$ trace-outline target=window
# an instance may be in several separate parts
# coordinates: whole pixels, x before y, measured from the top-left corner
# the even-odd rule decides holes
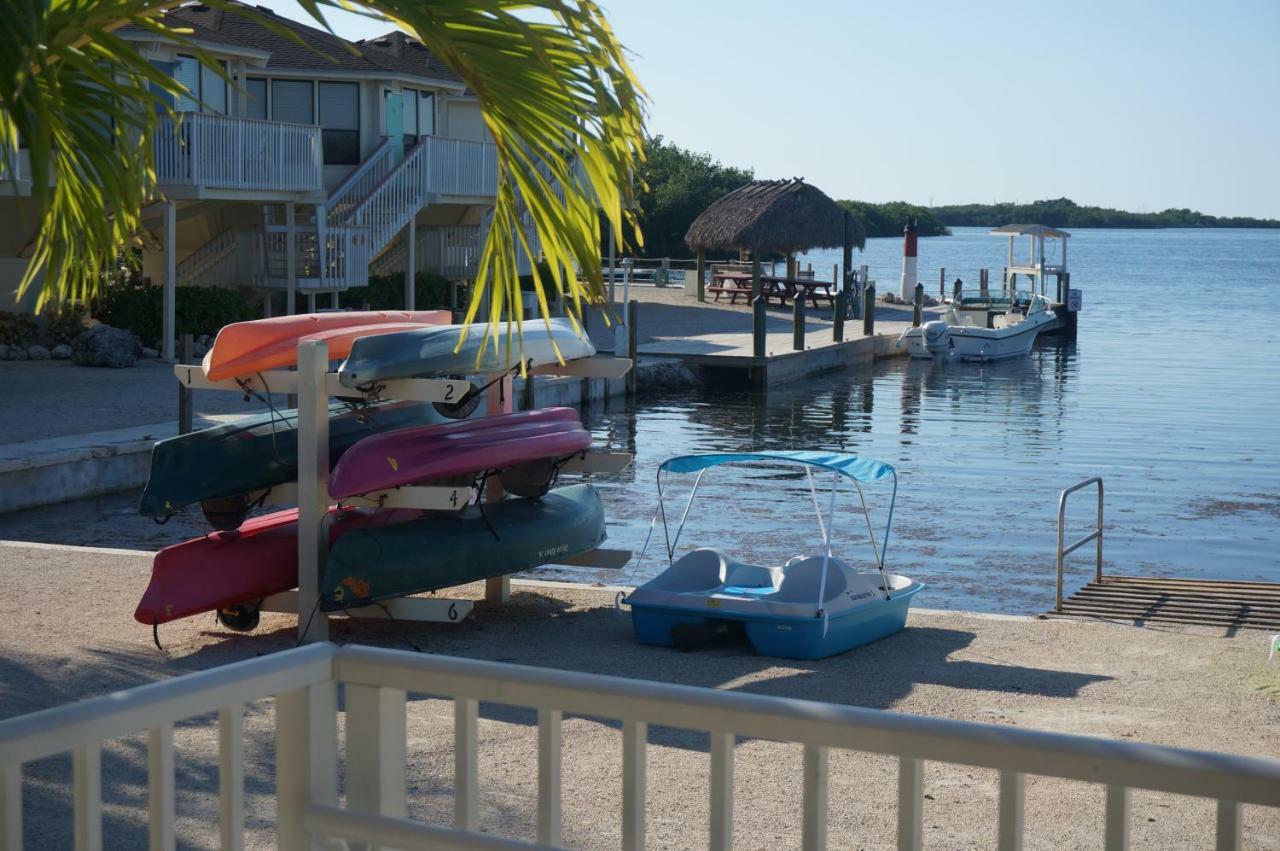
[[[313,88],[311,81],[285,80],[276,79],[271,82],[271,116],[274,121],[303,124],[314,124]]]
[[[403,94],[404,101],[403,122],[404,144],[406,151],[412,148],[417,142],[419,137],[425,135],[433,135],[435,131],[434,100],[434,93],[406,90]]]
[[[267,92],[267,81],[262,78],[248,78],[243,82],[246,93],[245,115],[250,118],[259,119],[266,119],[268,115]]]
[[[358,84],[341,82],[320,82],[318,87],[319,123],[322,128],[322,142],[325,164],[346,165],[358,164],[360,160],[359,129],[359,93]]]
[[[178,97],[174,107],[176,111],[185,112],[199,111],[200,83],[200,67],[198,61],[193,57],[179,55],[174,65],[174,78],[188,90],[189,94],[183,94]]]
[[[225,114],[227,105],[226,82],[216,69],[203,66],[195,57],[179,55],[173,65],[173,75],[176,80],[188,89],[189,94],[179,95],[174,105],[175,111],[186,112],[207,111]]]

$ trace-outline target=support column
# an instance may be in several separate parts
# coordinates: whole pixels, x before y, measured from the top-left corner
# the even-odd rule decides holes
[[[616,247],[614,230],[612,226],[608,226],[608,268],[609,272],[608,291],[608,298],[611,307],[615,302],[615,283],[616,261]]]
[[[286,268],[287,284],[286,315],[293,315],[296,310],[295,306],[297,291],[296,247],[295,220],[296,211],[294,202],[287,202],[285,207],[286,223]]]
[[[165,275],[163,299],[162,338],[162,357],[171,363],[175,358],[176,317],[176,203],[168,200],[165,204]]]
[[[328,622],[326,614],[319,610],[320,574],[329,543],[324,523],[328,512],[329,444],[328,400],[325,377],[328,369],[328,345],[319,341],[301,342],[298,351],[298,462],[297,481],[299,513],[297,522],[298,546],[298,630],[300,642],[328,641]]]
[[[404,288],[404,296],[405,310],[411,311],[415,310],[416,288],[416,216],[410,218],[406,232],[406,266]]]

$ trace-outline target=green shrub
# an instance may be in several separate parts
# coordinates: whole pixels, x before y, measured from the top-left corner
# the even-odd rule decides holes
[[[177,287],[175,292],[176,334],[215,335],[224,325],[254,318],[254,313],[245,297],[239,290],[202,287]],[[128,285],[109,290],[105,297],[97,318],[109,325],[131,331],[148,345],[162,338],[163,287],[143,285]]]
[[[340,306],[347,308],[361,308],[367,302],[370,310],[405,310],[404,289],[404,274],[370,276],[368,287],[347,290],[340,298]],[[415,279],[415,309],[422,310],[445,308],[450,306],[449,279],[440,276],[419,271]]]
[[[81,308],[64,308],[46,316],[46,335],[53,344],[68,344],[86,330],[85,321],[88,313]]]
[[[0,344],[7,345],[25,346],[35,339],[39,328],[33,317],[24,313],[15,313],[0,311]]]

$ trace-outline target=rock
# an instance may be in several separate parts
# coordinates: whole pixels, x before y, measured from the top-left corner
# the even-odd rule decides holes
[[[7,360],[9,347],[4,344],[0,344],[0,361]]]
[[[885,292],[881,297],[881,302],[888,304],[899,304],[901,300],[898,295],[892,292]]]
[[[7,359],[14,361],[24,361],[28,359],[27,350],[21,346],[15,346],[17,345],[8,347]]]
[[[142,358],[156,358],[160,357],[160,352],[157,348],[143,347],[140,354]]]
[[[73,362],[80,365],[122,368],[134,365],[141,351],[141,344],[131,332],[106,325],[98,325],[75,338],[71,345]]]
[[[51,350],[51,357],[54,359],[70,359],[72,355],[72,349],[70,345],[66,344],[60,344],[55,346]]]
[[[47,347],[39,345],[28,346],[26,351],[27,355],[30,360],[46,360],[50,359],[51,355],[50,351]]]

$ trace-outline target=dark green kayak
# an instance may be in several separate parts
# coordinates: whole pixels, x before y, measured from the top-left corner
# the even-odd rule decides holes
[[[525,570],[594,550],[605,538],[603,510],[599,495],[591,485],[575,485],[554,489],[538,499],[512,498],[485,507],[484,518],[474,505],[461,514],[435,515],[394,525],[355,529],[341,536],[330,549],[320,585],[323,611],[333,611],[367,604],[375,601],[425,592]]]
[[[157,442],[152,450],[150,474],[138,509],[142,515],[157,516],[202,501],[243,495],[296,480],[297,467],[296,409],[287,409],[225,425],[221,425]],[[330,406],[330,465],[334,464],[346,450],[363,438],[383,431],[420,425],[439,420],[425,403],[403,402],[367,406],[358,412],[341,402]]]

